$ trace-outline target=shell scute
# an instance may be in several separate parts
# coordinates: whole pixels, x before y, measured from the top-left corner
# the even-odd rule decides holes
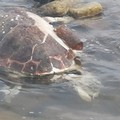
[[[12,62],[10,66],[12,68],[15,70],[18,70],[19,72],[23,70],[22,69],[24,65],[16,62]]]
[[[18,61],[22,63],[29,61],[31,58],[32,51],[32,47],[28,45],[28,46],[19,47],[21,48],[16,51],[16,53],[14,50],[12,57],[11,55],[10,59]]]
[[[58,43],[56,41],[52,36],[48,35],[44,44],[43,43],[44,47],[45,50],[49,56],[52,56],[63,55],[61,56],[65,55],[66,51],[67,52],[65,48],[64,48]],[[52,49],[52,50],[51,51],[51,49]]]
[[[41,75],[39,74],[49,73],[53,70],[52,69],[51,63],[48,56],[44,56],[44,58],[42,58],[37,68],[37,72],[36,70],[37,74]]]
[[[14,37],[10,35],[6,36],[5,36],[4,40],[3,38],[2,41],[0,43],[0,56],[5,59],[5,58],[9,58],[12,54],[13,53],[16,51],[18,50],[16,49],[18,49],[20,45],[18,44],[21,42],[18,41],[17,43],[16,40],[15,35]]]

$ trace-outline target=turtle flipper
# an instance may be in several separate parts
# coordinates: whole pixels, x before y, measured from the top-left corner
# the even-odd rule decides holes
[[[4,98],[5,102],[10,103],[13,98],[20,92],[21,86],[15,85],[17,86],[15,86],[12,88],[11,88],[7,86],[6,86],[1,90],[0,91],[1,92],[3,92],[5,96]]]
[[[68,78],[68,75],[65,79],[69,80],[68,85],[69,85],[71,89],[72,87],[74,92],[75,91],[80,97],[81,98],[86,101],[89,102],[93,100],[91,99],[93,99],[99,95],[99,92],[102,85],[101,86],[101,82],[96,79],[97,78],[90,73],[86,72],[83,72],[82,70],[82,75],[70,75]]]
[[[81,87],[77,86],[73,86],[74,89],[82,99],[88,102],[91,102],[92,99],[87,92],[84,91]]]

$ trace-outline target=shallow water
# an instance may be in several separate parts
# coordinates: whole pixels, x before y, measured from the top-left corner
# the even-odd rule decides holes
[[[103,13],[99,16],[93,18],[78,20],[72,22],[68,25],[72,28],[76,30],[76,31],[84,42],[84,49],[82,55],[82,65],[83,69],[90,72],[98,78],[101,82],[103,86],[101,89],[100,94],[96,99],[89,103],[84,101],[78,96],[69,90],[67,89],[62,89],[61,86],[55,87],[47,86],[42,86],[38,89],[31,88],[23,89],[19,94],[14,97],[10,103],[4,101],[4,94],[0,91],[0,120],[115,120],[120,120],[120,21],[120,1],[116,0],[95,0],[101,2],[104,8]],[[24,6],[28,8],[32,7],[35,4],[30,0],[1,0],[0,3],[1,6],[5,5]],[[1,89],[6,85],[1,81],[0,84]],[[93,0],[86,0],[91,1]]]

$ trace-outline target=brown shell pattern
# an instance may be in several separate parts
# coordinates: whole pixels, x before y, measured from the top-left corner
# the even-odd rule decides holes
[[[6,9],[2,8],[4,9],[0,9],[1,14],[0,17],[0,62],[0,66],[12,69],[16,71],[24,72],[32,74],[36,74],[38,75],[44,73],[48,73],[52,71],[53,67],[59,69],[63,69],[70,66],[71,65],[74,58],[68,58],[68,55],[69,51],[68,51],[55,40],[51,35],[47,35],[40,30],[35,24],[35,21],[31,18],[28,17],[26,13],[23,9],[9,9],[11,8]]]

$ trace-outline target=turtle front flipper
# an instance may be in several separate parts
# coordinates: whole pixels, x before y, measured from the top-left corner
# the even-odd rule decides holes
[[[81,99],[87,102],[90,102],[99,95],[100,90],[102,86],[100,81],[98,81],[97,77],[88,72],[84,71],[80,71],[83,73],[81,75],[67,74],[68,75],[64,76],[64,79],[68,80],[70,82],[67,82],[68,86],[71,88],[72,88],[73,91],[79,95]]]
[[[55,31],[58,37],[60,37],[68,46],[74,50],[82,50],[83,48],[83,43],[79,38],[74,32],[74,31],[69,29],[67,26],[63,25],[59,26],[55,29]]]
[[[19,94],[21,87],[22,86],[16,85],[12,88],[10,88],[10,87],[5,85],[0,91],[0,92],[4,93],[4,98],[5,102],[10,103],[11,103],[12,99],[17,95]]]

